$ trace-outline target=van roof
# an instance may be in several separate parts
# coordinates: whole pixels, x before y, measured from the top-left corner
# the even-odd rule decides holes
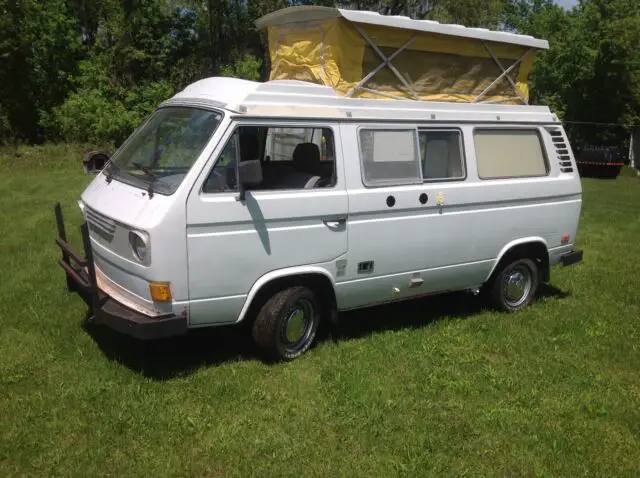
[[[418,20],[398,15],[382,15],[377,12],[345,9],[322,6],[293,6],[272,12],[256,20],[255,24],[259,30],[278,25],[312,21],[318,21],[341,17],[353,23],[367,24],[464,38],[468,38],[499,43],[506,43],[540,49],[549,49],[549,44],[547,40],[535,38],[531,36],[501,31],[490,30],[483,28],[472,28],[456,24],[445,24],[430,20]]]
[[[295,80],[277,80],[259,82],[227,77],[212,77],[193,82],[160,106],[183,105],[222,108],[236,115],[258,117],[343,119],[388,121],[485,122],[501,122],[557,123],[558,119],[547,106],[515,105],[504,105],[485,103],[462,103],[427,101],[350,98],[338,95],[331,87]]]

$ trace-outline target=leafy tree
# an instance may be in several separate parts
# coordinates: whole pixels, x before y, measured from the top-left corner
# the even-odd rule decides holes
[[[45,3],[32,0],[12,0],[0,5],[2,28],[6,35],[0,40],[0,102],[5,122],[9,125],[15,138],[28,141],[39,140],[45,133],[39,125],[39,120],[42,112],[63,101],[67,94],[72,76],[82,52],[82,46],[76,31],[75,24],[63,0],[49,0]]]
[[[437,20],[444,23],[455,23],[464,25],[470,27],[482,27],[496,29],[498,28],[502,19],[505,6],[505,0],[440,0],[433,2],[429,2],[429,7],[426,13],[425,17],[429,19]]]
[[[262,65],[262,61],[251,54],[247,54],[246,56],[237,59],[231,64],[223,66],[221,70],[221,76],[233,77],[256,81],[260,79]]]
[[[44,123],[62,137],[74,141],[88,140],[99,143],[120,142],[163,100],[172,95],[181,84],[191,82],[199,72],[184,66],[194,66],[188,62],[197,44],[195,29],[197,20],[192,11],[168,2],[138,2],[129,0],[121,2],[122,8],[115,8],[113,4],[103,4],[103,11],[108,13],[99,23],[89,55],[79,63],[79,74],[73,79],[74,90],[63,104],[52,109],[51,113],[45,117]]]
[[[257,18],[290,5],[334,5],[466,25],[516,31],[548,39],[552,48],[539,54],[531,75],[532,102],[547,104],[567,121],[574,139],[616,143],[625,135],[625,129],[583,125],[574,122],[620,123],[627,126],[640,123],[640,15],[636,0],[583,0],[570,12],[547,0],[264,0],[0,0],[0,140],[11,138],[32,142],[50,139],[119,143],[159,102],[190,83],[205,76],[220,75],[266,80],[270,67],[265,34],[256,30],[254,23]]]
[[[533,102],[549,105],[566,121],[573,140],[577,143],[621,144],[627,136],[627,126],[640,123],[640,54],[637,49],[640,44],[640,15],[635,0],[584,0],[575,8],[568,12],[548,0],[520,0],[509,5],[507,11],[508,26],[521,32],[549,39],[550,51],[540,54],[531,76]],[[585,123],[613,123],[621,126],[611,127]]]

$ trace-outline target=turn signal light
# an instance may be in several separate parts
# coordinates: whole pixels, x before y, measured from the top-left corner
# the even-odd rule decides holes
[[[570,235],[568,233],[564,233],[561,238],[561,242],[564,244],[568,243],[570,239]]]
[[[167,302],[172,300],[172,297],[169,282],[151,282],[149,285],[150,292],[152,300],[156,302]]]

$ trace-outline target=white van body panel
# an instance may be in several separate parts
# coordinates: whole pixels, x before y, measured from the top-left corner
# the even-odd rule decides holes
[[[188,300],[188,293],[180,270],[184,268],[184,247],[177,248],[176,255],[161,254],[162,245],[158,244],[157,253],[155,237],[169,238],[173,235],[173,240],[185,244],[183,234],[174,234],[167,219],[171,217],[172,198],[156,194],[151,201],[146,192],[132,186],[113,180],[108,184],[101,173],[89,186],[81,196],[85,218],[89,226],[91,242],[98,276],[117,290],[118,294],[126,297],[140,307],[153,314],[165,314],[174,311],[171,304],[154,304],[151,299],[148,286],[149,282],[163,276],[172,278],[174,298],[184,306]],[[130,230],[145,231],[152,237],[150,266],[142,264],[135,258],[129,242],[129,234]]]
[[[190,301],[190,323],[194,325],[237,322],[246,299],[255,282],[269,273],[293,267],[326,264],[326,272],[335,278],[336,268],[330,266],[348,252],[346,224],[333,224],[332,219],[339,216],[347,217],[348,200],[341,160],[337,160],[338,182],[333,188],[293,190],[247,191],[246,201],[238,201],[238,192],[202,193],[202,186],[218,156],[213,154],[204,172],[194,184],[186,203],[187,214],[186,221]],[[336,123],[323,122],[321,126],[333,129],[338,150],[337,157],[341,158],[339,129]],[[226,136],[220,143],[220,151],[234,132],[230,127]],[[260,121],[244,122],[239,120],[238,124],[260,125]]]
[[[566,233],[575,238],[581,203],[581,186],[575,174],[559,174],[556,162],[550,161],[549,175],[542,178],[483,180],[478,178],[473,145],[473,125],[425,124],[424,128],[456,128],[462,130],[466,164],[466,179],[441,182],[426,182],[420,185],[368,188],[363,185],[359,160],[345,162],[350,205],[348,226],[349,246],[347,275],[335,285],[339,308],[349,309],[386,301],[450,290],[476,288],[486,281],[503,254],[515,245],[538,240],[550,247],[560,247],[562,234]],[[359,158],[357,123],[342,126],[343,147],[347,157]],[[358,274],[356,265],[362,261],[374,261],[374,272],[363,276]],[[430,198],[423,206],[417,198],[424,192]],[[391,208],[385,203],[388,196],[395,197],[395,205]],[[434,199],[439,196],[444,201],[440,207]],[[547,138],[544,128],[539,127],[543,138]],[[570,250],[573,242],[562,247]],[[375,123],[381,128],[389,125]]]
[[[306,276],[320,276],[324,278],[335,288],[335,278],[332,271],[335,266],[335,260],[330,262],[306,266],[299,266],[275,270],[268,273],[258,279],[252,286],[248,294],[243,297],[243,305],[237,318],[237,322],[242,321],[246,316],[253,301],[257,296],[262,288],[273,282],[283,279],[288,278]]]

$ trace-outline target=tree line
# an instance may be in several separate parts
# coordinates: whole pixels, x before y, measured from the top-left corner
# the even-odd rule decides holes
[[[0,142],[66,141],[117,145],[162,101],[191,82],[204,77],[218,75],[266,80],[269,68],[265,37],[255,29],[254,21],[262,15],[291,5],[312,4],[370,10],[469,26],[512,31],[550,40],[550,50],[539,53],[530,78],[532,103],[549,105],[566,122],[574,140],[614,144],[624,140],[630,127],[640,123],[640,14],[636,0],[582,0],[569,11],[549,0],[358,0],[345,2],[285,0],[0,0]]]

